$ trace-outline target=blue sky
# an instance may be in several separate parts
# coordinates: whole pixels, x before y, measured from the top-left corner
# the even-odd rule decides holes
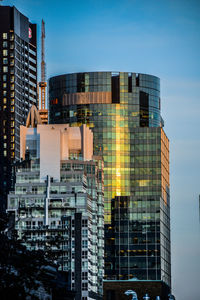
[[[63,0],[56,1],[48,0],[4,0],[3,5],[14,5],[32,21],[37,23],[40,31],[42,17],[46,24],[46,53],[47,73],[48,77],[59,74],[81,71],[101,71],[105,70],[124,71],[153,74],[161,78],[161,89],[162,115],[165,121],[165,130],[170,140],[171,200],[172,257],[172,283],[174,293],[178,300],[199,299],[200,258],[200,228],[198,212],[198,196],[200,192],[200,101],[199,97],[200,85],[200,0],[120,0],[79,0],[75,1]]]

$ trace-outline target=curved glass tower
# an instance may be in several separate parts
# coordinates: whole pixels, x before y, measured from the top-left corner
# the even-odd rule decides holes
[[[106,239],[105,254],[105,278],[117,280],[137,278],[141,280],[162,280],[170,286],[170,220],[169,209],[170,205],[169,198],[169,142],[163,130],[163,121],[160,114],[160,79],[151,75],[121,72],[88,72],[62,75],[50,78],[49,83],[49,97],[50,123],[68,123],[72,126],[80,126],[84,123],[94,131],[94,154],[103,155],[104,163],[105,215],[105,233]]]

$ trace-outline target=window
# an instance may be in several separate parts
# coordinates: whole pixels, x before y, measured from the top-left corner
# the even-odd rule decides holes
[[[8,72],[8,67],[7,66],[3,66],[3,72]]]
[[[3,83],[3,88],[6,88],[7,87],[7,83]]]
[[[87,248],[88,244],[87,240],[83,240],[82,242],[82,246]]]
[[[82,290],[87,290],[88,286],[88,284],[86,283],[82,283]]]
[[[32,193],[37,194],[37,187],[32,187]]]
[[[5,98],[3,98],[3,103],[6,104],[7,103],[7,99]]]
[[[83,259],[87,259],[88,252],[86,251],[82,251],[82,257]]]
[[[3,39],[7,39],[7,33],[3,33]]]
[[[8,55],[8,51],[7,50],[3,50],[3,56],[7,56]]]
[[[3,75],[3,81],[5,82],[7,79],[7,75]]]
[[[82,272],[82,280],[87,280],[88,278],[88,273],[86,272]]]
[[[3,48],[7,48],[7,41],[3,41]]]

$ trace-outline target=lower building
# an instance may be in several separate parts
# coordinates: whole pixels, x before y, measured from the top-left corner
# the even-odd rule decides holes
[[[155,281],[149,280],[150,281],[142,280],[109,280],[105,280],[104,283],[104,293],[103,300],[125,300],[129,299],[125,293],[127,291],[132,291],[136,292],[138,299],[153,299],[151,300],[157,299],[159,299],[155,297],[159,296],[161,300],[168,300],[173,298],[169,298],[170,289],[168,285],[162,281],[156,280]],[[150,297],[144,297],[147,293]]]
[[[59,143],[54,146],[61,150],[64,143],[64,138],[68,139],[68,159],[61,159],[58,164],[51,160],[47,161],[47,158],[51,149],[43,148],[42,138],[42,127],[44,127],[47,146],[49,141],[53,141],[56,128],[52,129],[52,125],[39,125],[39,128],[22,128],[22,133],[21,137],[23,140],[21,144],[25,143],[25,148],[21,147],[23,156],[23,149],[26,148],[25,159],[16,166],[16,178],[15,191],[8,194],[8,202],[7,211],[15,214],[15,226],[19,237],[29,250],[37,250],[41,249],[48,252],[52,255],[52,259],[57,262],[58,270],[65,272],[68,276],[69,288],[77,293],[74,299],[102,299],[103,291],[103,276],[104,265],[103,261],[104,251],[104,232],[103,177],[103,161],[98,157],[93,157],[93,159],[84,160],[83,150],[85,143],[83,140],[79,140],[81,129],[72,128],[76,136],[76,144],[71,140],[74,135],[70,135],[67,127]],[[77,154],[83,159],[74,159]],[[82,132],[90,130],[83,128]],[[56,176],[52,176],[54,170]],[[39,153],[43,155],[38,158]],[[57,126],[57,135],[59,131]],[[41,132],[39,135],[37,129]]]

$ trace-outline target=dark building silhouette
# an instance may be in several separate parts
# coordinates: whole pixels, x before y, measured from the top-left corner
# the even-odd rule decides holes
[[[14,161],[20,159],[20,130],[19,128],[21,124],[24,124],[29,110],[32,104],[36,104],[37,94],[37,53],[36,30],[36,24],[30,23],[28,18],[18,11],[15,7],[5,6],[0,6],[0,208],[5,210],[6,204],[6,197],[12,185],[11,166]]]

